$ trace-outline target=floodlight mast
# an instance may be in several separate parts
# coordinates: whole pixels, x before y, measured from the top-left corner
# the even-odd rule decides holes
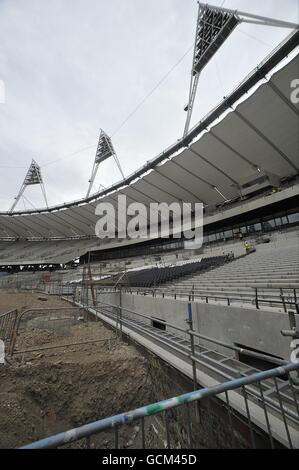
[[[101,129],[97,150],[93,166],[91,177],[89,181],[89,186],[86,198],[89,198],[100,164],[104,161],[112,157],[113,157],[118,168],[121,174],[123,179],[125,179],[125,177],[118,158],[113,146],[112,142],[108,135]]]
[[[200,76],[202,71],[237,26],[241,23],[245,23],[283,28],[298,29],[298,24],[278,20],[266,17],[235,10],[224,8],[198,2],[199,8],[198,13],[194,51],[188,104],[185,108],[187,115],[184,131],[184,138],[188,134],[195,100]]]
[[[44,185],[40,167],[34,159],[33,159],[21,187],[19,192],[11,208],[10,209],[9,213],[12,213],[23,195],[27,187],[33,185],[40,185],[42,192],[46,205],[47,209],[48,207],[48,203],[46,195],[45,187]]]

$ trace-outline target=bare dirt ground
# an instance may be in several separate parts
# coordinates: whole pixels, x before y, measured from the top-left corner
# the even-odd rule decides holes
[[[31,313],[22,321],[14,355],[6,365],[0,365],[0,448],[14,448],[59,432],[170,397],[183,392],[176,384],[168,385],[167,380],[152,359],[145,357],[133,346],[128,344],[117,337],[116,333],[102,324],[84,316],[81,310],[75,312],[69,309],[59,314],[58,310],[47,314],[43,311]],[[40,308],[51,308],[70,305],[57,297],[44,295],[0,290],[0,311],[6,311],[17,307],[21,312],[31,307]],[[154,417],[146,421],[147,446],[165,447],[164,417]],[[137,448],[141,446],[141,431],[140,422],[121,429],[119,435],[120,448]],[[92,438],[91,447],[110,449],[114,447],[114,432],[109,431]],[[175,446],[181,446],[178,442],[187,433],[174,422],[173,427],[179,437]],[[72,443],[72,447],[84,447],[86,442]],[[96,341],[91,344],[73,345],[73,343]],[[46,296],[46,301],[38,299]]]
[[[0,313],[15,309],[22,311],[28,308],[44,307],[49,308],[59,306],[66,306],[67,304],[61,301],[58,297],[54,296],[49,296],[38,293],[24,292],[20,292],[15,289],[0,289]],[[39,300],[39,298],[44,298],[48,300]]]

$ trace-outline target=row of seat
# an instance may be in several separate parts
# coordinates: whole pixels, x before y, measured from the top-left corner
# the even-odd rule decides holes
[[[259,247],[257,252],[236,260],[232,263],[220,267],[211,272],[201,274],[197,273],[188,277],[173,281],[168,284],[169,289],[182,293],[191,291],[199,297],[204,296],[211,298],[239,298],[241,301],[250,298],[254,299],[257,294],[263,305],[267,305],[272,307],[276,305],[280,308],[278,302],[283,300],[295,302],[299,294],[299,247],[295,245],[288,247],[281,247],[278,249],[263,249],[263,247]]]
[[[135,287],[142,287],[146,288],[151,287],[156,287],[179,278],[197,273],[204,272],[216,266],[219,266],[227,262],[227,257],[223,256],[216,256],[218,257],[205,258],[200,261],[177,266],[174,266],[162,268],[155,268],[134,272],[134,271],[127,274],[126,282]]]

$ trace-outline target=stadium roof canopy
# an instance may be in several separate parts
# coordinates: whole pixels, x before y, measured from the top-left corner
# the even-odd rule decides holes
[[[292,92],[291,83],[298,75],[298,53],[283,67],[277,72],[273,73],[275,67],[295,49],[299,42],[299,32],[295,31],[261,64],[243,81],[241,85],[204,119],[191,130],[187,136],[179,141],[125,180],[89,198],[50,208],[24,212],[0,213],[0,239],[15,238],[28,239],[71,238],[75,237],[94,236],[95,224],[99,217],[94,214],[98,202],[109,202],[117,206],[117,196],[121,194],[126,195],[129,203],[140,202],[148,205],[152,202],[202,202],[206,205],[211,206],[239,196],[239,187],[244,179],[261,171],[272,173],[282,178],[298,174],[298,162],[299,148],[298,144],[299,106],[293,103],[290,98]],[[263,80],[268,74],[272,74],[270,81]]]

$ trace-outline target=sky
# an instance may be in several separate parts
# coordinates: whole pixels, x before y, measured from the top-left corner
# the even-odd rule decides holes
[[[0,0],[0,81],[5,87],[5,102],[0,104],[0,211],[8,210],[18,192],[32,159],[40,164],[50,207],[86,196],[101,127],[110,135],[125,175],[129,174],[154,157],[182,136],[186,117],[184,110],[188,97],[197,12],[197,0]],[[191,126],[195,124],[215,106],[289,34],[290,30],[270,27],[240,24],[201,75]],[[212,4],[292,22],[298,22],[298,0],[210,0]],[[109,186],[122,178],[115,162],[111,159],[101,164],[93,191],[98,190],[100,185]],[[41,190],[36,185],[26,188],[25,199],[19,202],[18,209],[44,206]]]

